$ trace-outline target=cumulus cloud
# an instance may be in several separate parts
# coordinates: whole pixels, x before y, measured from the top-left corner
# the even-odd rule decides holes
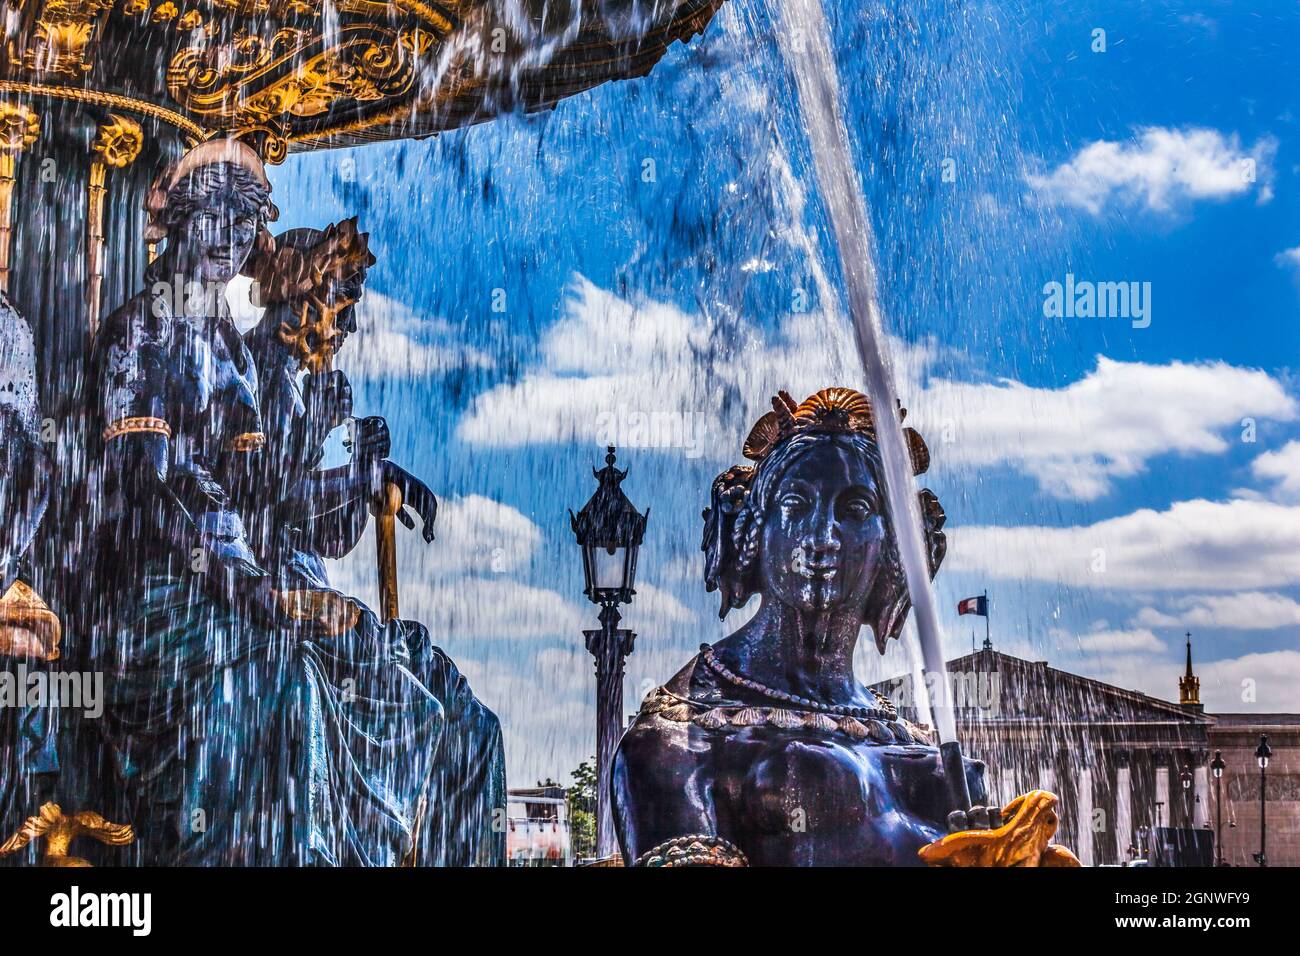
[[[958,527],[949,529],[950,550],[945,566],[994,578],[1049,582],[1074,587],[1132,590],[1255,590],[1300,584],[1300,507],[1273,502],[1237,499],[1222,502],[1199,499],[1175,503],[1163,511],[1145,509],[1085,526]]]
[[[1097,214],[1114,205],[1138,206],[1157,213],[1167,213],[1180,204],[1203,199],[1221,200],[1255,191],[1260,203],[1272,199],[1272,163],[1278,144],[1270,137],[1263,137],[1246,149],[1237,134],[1225,135],[1213,129],[1148,127],[1137,130],[1132,142],[1100,140],[1087,145],[1066,162],[1047,172],[1030,172],[1026,178],[1035,191],[1046,199]]]
[[[1102,629],[1079,635],[1075,639],[1077,647],[1084,652],[1101,653],[1138,653],[1142,652],[1161,653],[1165,651],[1164,643],[1148,628],[1124,629]]]
[[[1285,595],[1269,592],[1249,591],[1224,595],[1203,595],[1173,600],[1164,611],[1153,607],[1143,607],[1134,618],[1134,624],[1150,627],[1185,627],[1218,628],[1237,630],[1266,630],[1300,625],[1300,603]]]
[[[1281,448],[1263,453],[1252,462],[1251,471],[1259,479],[1273,483],[1272,494],[1281,499],[1291,501],[1300,501],[1300,441],[1292,440]]]
[[[793,316],[779,334],[753,335],[739,346],[733,361],[719,361],[709,352],[713,323],[665,303],[630,303],[578,276],[561,317],[543,336],[540,364],[515,383],[503,384],[478,395],[459,424],[459,438],[474,444],[501,446],[567,442],[681,449],[689,456],[735,446],[735,434],[762,411],[762,399],[784,386],[800,397],[830,382],[861,385],[849,324],[818,313]],[[1096,367],[1081,378],[1059,388],[1029,386],[1017,381],[965,382],[928,376],[938,354],[932,343],[909,346],[893,340],[903,400],[942,464],[980,466],[1008,465],[1035,479],[1045,493],[1088,501],[1109,492],[1114,479],[1139,474],[1151,459],[1163,454],[1214,454],[1229,447],[1222,433],[1245,418],[1291,420],[1299,409],[1280,382],[1263,371],[1235,367],[1221,362],[1153,364],[1097,358]],[[725,392],[750,397],[742,422],[727,422],[716,413]],[[522,406],[531,410],[522,420],[510,412]]]
[[[1115,361],[1099,355],[1095,369],[1063,388],[1035,388],[1007,379],[992,384],[934,380],[917,403],[917,417],[924,433],[950,434],[953,438],[935,450],[943,460],[982,466],[1008,463],[1036,479],[1043,491],[1059,497],[1093,501],[1110,490],[1113,479],[1140,473],[1151,459],[1163,454],[1215,454],[1228,449],[1223,431],[1239,425],[1242,418],[1290,420],[1297,416],[1297,404],[1278,381],[1263,371],[1238,368],[1221,362],[1153,364]]]
[[[1275,263],[1280,267],[1293,270],[1300,279],[1300,246],[1296,246],[1279,252],[1274,258]]]
[[[1284,650],[1249,654],[1241,657],[1196,665],[1201,681],[1201,698],[1209,712],[1294,712],[1297,707],[1297,689],[1300,685],[1300,651]]]
[[[441,374],[460,369],[491,369],[496,362],[486,352],[464,344],[461,334],[447,320],[419,315],[403,303],[384,294],[368,290],[356,307],[358,332],[351,337],[339,354],[337,364],[352,378],[413,378]],[[250,296],[251,279],[237,275],[227,286],[226,298],[236,325],[244,333],[258,324],[265,310],[252,304]]]

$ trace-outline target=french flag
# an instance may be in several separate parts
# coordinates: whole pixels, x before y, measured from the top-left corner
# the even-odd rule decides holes
[[[959,615],[973,614],[988,617],[988,601],[987,596],[979,596],[964,599],[959,602],[957,606]]]

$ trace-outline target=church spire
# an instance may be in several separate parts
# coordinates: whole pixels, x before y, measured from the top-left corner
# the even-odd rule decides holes
[[[1200,706],[1199,693],[1199,679],[1193,672],[1190,632],[1186,632],[1186,664],[1185,675],[1179,680],[1180,704],[1186,706]]]

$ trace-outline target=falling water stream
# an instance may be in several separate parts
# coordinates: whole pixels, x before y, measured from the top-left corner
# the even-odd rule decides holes
[[[877,433],[885,474],[885,493],[915,613],[922,664],[931,693],[931,713],[941,742],[957,741],[955,715],[949,699],[939,617],[930,575],[913,473],[901,423],[892,362],[888,352],[878,294],[873,244],[864,197],[853,166],[846,127],[840,107],[838,75],[831,50],[829,29],[820,0],[774,0],[781,25],[778,35],[783,56],[795,80],[798,101],[808,136],[821,193],[832,225],[868,394],[876,413]]]

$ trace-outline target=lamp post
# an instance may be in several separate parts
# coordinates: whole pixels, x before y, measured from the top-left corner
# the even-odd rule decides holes
[[[1268,734],[1261,734],[1259,746],[1255,753],[1260,769],[1260,850],[1254,857],[1260,867],[1267,867],[1266,846],[1266,776],[1269,760],[1271,756],[1271,749],[1268,744]]]
[[[1225,766],[1220,750],[1216,750],[1214,758],[1211,764],[1211,769],[1215,779],[1216,801],[1216,866],[1224,866],[1222,843],[1222,807],[1221,782]]]
[[[1192,816],[1192,811],[1189,801],[1193,779],[1193,775],[1190,766],[1185,766],[1180,775],[1180,781],[1184,795],[1184,809],[1189,821]]]
[[[637,557],[650,511],[640,514],[619,487],[627,472],[615,468],[615,446],[608,446],[605,469],[592,470],[600,485],[576,516],[570,510],[571,526],[582,552],[586,597],[600,608],[600,629],[584,631],[587,648],[596,660],[597,746],[597,856],[603,860],[617,853],[610,803],[610,768],[623,723],[622,687],[624,660],[633,650],[635,632],[617,627],[621,617],[616,607],[632,601]]]

